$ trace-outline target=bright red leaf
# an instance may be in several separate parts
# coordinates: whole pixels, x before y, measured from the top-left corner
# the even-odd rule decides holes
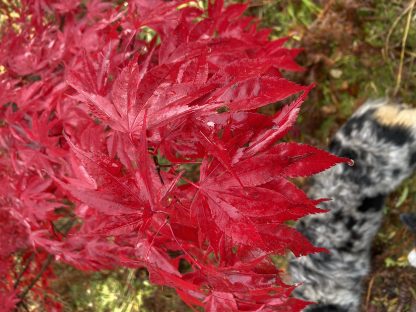
[[[62,261],[83,270],[112,269],[121,266],[132,268],[147,267],[152,283],[173,287],[188,305],[212,311],[299,311],[309,304],[289,297],[294,287],[283,283],[270,255],[291,252],[297,256],[320,251],[285,222],[323,211],[315,207],[320,200],[311,200],[289,180],[294,177],[310,176],[346,160],[307,145],[279,142],[295,122],[301,105],[311,88],[287,80],[281,71],[302,71],[294,59],[300,50],[283,47],[288,38],[269,41],[270,29],[259,29],[257,20],[243,15],[248,4],[237,4],[225,7],[223,0],[209,0],[206,13],[194,1],[130,0],[120,5],[106,1],[21,0],[21,5],[1,9],[1,14],[8,17],[2,24],[0,50],[0,190],[0,232],[3,239],[0,248],[0,306],[12,311],[17,304],[44,296],[54,298],[48,285],[53,276],[52,261]],[[261,115],[257,109],[295,96],[295,100],[271,116]],[[62,308],[59,302],[48,300],[43,309],[58,311]],[[190,269],[183,273],[179,263],[187,263]],[[31,264],[21,272],[22,262]]]

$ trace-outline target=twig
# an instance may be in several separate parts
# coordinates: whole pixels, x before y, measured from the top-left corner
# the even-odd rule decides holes
[[[329,13],[335,1],[333,0],[329,0],[325,5],[324,7],[319,13],[317,17],[310,25],[306,27],[306,32],[311,31],[314,27],[320,23],[322,23],[327,14]]]
[[[16,280],[13,287],[14,287],[15,290],[18,286],[24,274],[28,269],[35,256],[35,255],[33,252],[27,260],[23,268],[20,272],[16,279]]]
[[[396,96],[399,90],[401,84],[402,78],[403,67],[404,61],[404,57],[409,30],[412,17],[413,10],[416,2],[416,0],[412,0],[412,1],[409,6],[407,19],[405,28],[402,40],[402,44],[400,58],[399,68],[396,81],[396,85],[394,91],[394,96]]]
[[[273,2],[273,0],[255,0],[250,2],[249,3],[249,7],[254,7],[263,6],[268,4],[272,4]]]
[[[325,5],[323,9],[319,14],[317,20],[321,21],[327,14],[333,5],[334,4],[334,0],[329,0],[331,1],[328,1]]]
[[[20,300],[17,305],[18,306],[22,305],[24,306],[25,305],[24,301],[23,301],[28,293],[35,285],[41,277],[53,260],[54,256],[49,254],[46,260],[47,261],[44,261],[40,270],[30,283],[18,296]],[[65,236],[66,235],[72,227],[76,220],[72,219],[70,220],[62,226],[62,232]]]
[[[367,292],[366,301],[366,305],[365,303],[366,309],[364,310],[368,311],[369,309],[370,300],[371,296],[372,289],[374,282],[375,276],[374,274],[369,283],[369,284]]]
[[[24,302],[23,301],[23,300],[27,294],[34,286],[41,277],[48,267],[52,261],[54,257],[55,256],[49,255],[48,255],[47,259],[43,264],[40,271],[38,273],[28,286],[27,286],[19,296],[21,300],[18,304],[18,305]]]
[[[24,309],[28,312],[30,312],[30,311],[27,305],[25,304],[27,303],[22,302],[22,305]]]
[[[155,164],[157,173],[162,184],[164,184],[164,180],[163,179],[160,170],[161,172],[161,167],[159,163],[156,155],[153,155],[153,160]]]
[[[390,39],[392,34],[394,30],[397,26],[401,19],[407,14],[411,7],[411,3],[395,20],[389,30],[387,34],[385,44],[384,49],[382,52],[384,60],[387,61],[388,57],[388,55],[387,54],[390,48]]]

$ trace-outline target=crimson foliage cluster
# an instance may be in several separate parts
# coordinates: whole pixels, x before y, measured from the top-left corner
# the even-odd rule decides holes
[[[311,200],[288,179],[314,174],[344,160],[312,147],[294,143],[276,143],[286,134],[295,121],[301,104],[311,87],[298,85],[283,78],[281,70],[296,71],[302,69],[293,61],[299,50],[282,47],[286,39],[269,41],[270,29],[259,30],[254,19],[243,15],[248,5],[236,4],[225,8],[222,0],[210,1],[205,10],[198,1],[131,0],[126,2],[95,0],[87,1],[21,0],[17,6],[10,5],[1,7],[0,82],[0,305],[6,312],[30,299],[44,298],[53,275],[50,262],[62,261],[82,270],[112,269],[121,266],[148,269],[152,283],[174,287],[181,298],[190,306],[202,306],[208,311],[298,311],[308,304],[289,296],[294,287],[283,283],[269,255],[291,251],[297,256],[319,251],[285,222],[319,211],[316,200]],[[260,115],[256,109],[295,95],[295,100],[273,116]],[[52,295],[43,300],[47,310],[60,310]]]

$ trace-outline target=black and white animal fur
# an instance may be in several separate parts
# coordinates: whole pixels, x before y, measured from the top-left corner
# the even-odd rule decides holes
[[[311,306],[305,311],[334,311],[355,312],[359,310],[363,278],[368,274],[370,267],[370,249],[372,241],[381,223],[383,215],[382,209],[384,204],[385,197],[413,172],[416,165],[416,109],[412,109],[402,104],[394,104],[385,99],[366,102],[342,127],[336,134],[330,146],[330,151],[337,155],[352,158],[356,164],[351,167],[347,165],[337,166],[316,176],[313,181],[309,193],[310,198],[332,198],[332,201],[321,204],[321,208],[328,209],[328,213],[309,216],[298,222],[297,229],[305,235],[314,245],[327,248],[330,252],[310,255],[291,260],[289,268],[293,281],[304,284],[295,290],[294,296],[319,303]]]

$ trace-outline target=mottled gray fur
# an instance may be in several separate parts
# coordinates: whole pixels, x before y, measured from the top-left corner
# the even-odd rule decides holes
[[[408,122],[403,123],[391,116],[392,123],[380,121],[380,108],[388,105],[401,110],[412,111],[404,105],[394,106],[385,99],[365,103],[336,134],[330,146],[330,151],[336,155],[353,158],[355,166],[340,165],[318,175],[313,179],[309,194],[310,198],[332,198],[332,201],[324,203],[319,207],[331,210],[327,213],[305,217],[297,223],[297,228],[316,245],[327,248],[331,253],[321,253],[298,258],[291,261],[289,268],[293,281],[303,283],[295,292],[296,297],[320,303],[308,308],[307,311],[343,311],[354,312],[359,310],[363,278],[368,274],[370,267],[370,253],[371,243],[381,223],[383,215],[382,208],[385,197],[413,172],[416,160],[416,127],[410,127]]]

